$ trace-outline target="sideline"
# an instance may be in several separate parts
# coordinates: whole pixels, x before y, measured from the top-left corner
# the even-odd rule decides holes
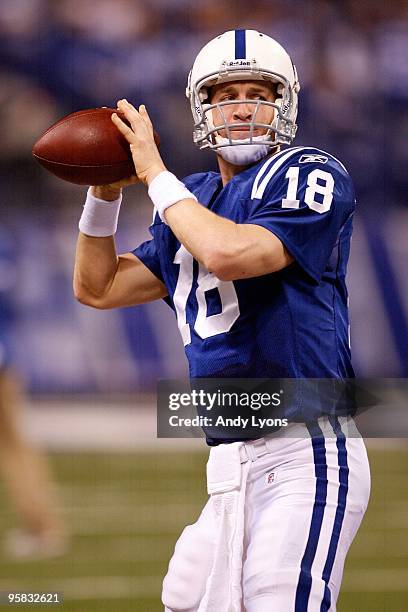
[[[156,434],[156,401],[154,396],[146,396],[131,398],[117,398],[110,400],[93,396],[80,398],[64,399],[58,398],[33,400],[26,405],[22,415],[22,426],[30,440],[35,444],[51,451],[116,452],[178,452],[193,451],[204,452],[208,449],[203,438],[180,439],[157,439]],[[367,447],[374,450],[393,450],[408,449],[408,438],[370,438],[365,440]]]

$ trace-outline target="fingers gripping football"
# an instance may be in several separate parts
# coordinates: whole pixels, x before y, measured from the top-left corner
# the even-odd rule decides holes
[[[154,139],[154,133],[153,126],[146,109],[144,105],[141,105],[138,110],[126,100],[120,100],[117,105],[119,110],[124,114],[131,127],[124,123],[116,113],[112,114],[112,121],[129,143],[137,176],[144,184],[149,185],[155,176],[166,169],[160,155]]]

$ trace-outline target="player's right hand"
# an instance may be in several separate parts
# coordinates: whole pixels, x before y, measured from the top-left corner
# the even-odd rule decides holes
[[[145,105],[140,105],[138,110],[126,100],[122,99],[117,104],[118,108],[124,115],[130,126],[123,122],[117,113],[113,113],[110,118],[129,143],[136,172],[142,183],[148,187],[152,181],[157,175],[166,170],[165,166],[159,152],[155,138],[155,133]]]

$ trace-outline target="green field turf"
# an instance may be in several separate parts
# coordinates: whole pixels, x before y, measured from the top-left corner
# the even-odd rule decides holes
[[[51,457],[60,485],[65,517],[73,535],[72,548],[65,557],[51,561],[11,562],[2,555],[0,559],[0,590],[64,591],[66,599],[61,606],[15,606],[7,608],[88,612],[162,612],[159,596],[161,581],[178,535],[186,524],[195,520],[206,498],[204,477],[206,456],[198,453],[184,454],[168,454],[139,453],[107,455],[63,454]],[[406,612],[408,608],[408,491],[406,476],[408,472],[408,450],[370,450],[373,481],[371,502],[363,525],[348,558],[338,612]],[[13,515],[1,489],[0,532],[14,524]]]

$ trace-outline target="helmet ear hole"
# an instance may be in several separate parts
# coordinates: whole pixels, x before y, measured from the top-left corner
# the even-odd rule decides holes
[[[211,89],[212,88],[202,87],[199,92],[199,97],[201,102],[204,103],[209,101],[209,100]]]

